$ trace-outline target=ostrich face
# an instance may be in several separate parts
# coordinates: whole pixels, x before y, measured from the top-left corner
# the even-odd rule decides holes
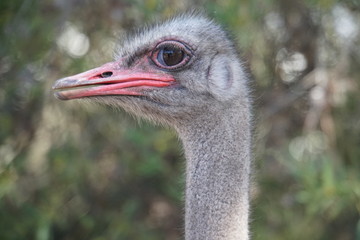
[[[166,22],[141,31],[137,34],[125,40],[117,52],[117,56],[115,61],[85,72],[58,80],[53,87],[56,97],[62,100],[89,98],[105,104],[119,106],[132,113],[161,122],[168,123],[183,119],[190,119],[213,108],[222,108],[231,103],[233,99],[242,95],[245,76],[233,45],[221,28],[206,18],[199,16],[182,15]]]

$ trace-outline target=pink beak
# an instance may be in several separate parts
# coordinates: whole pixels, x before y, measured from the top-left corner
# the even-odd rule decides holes
[[[67,100],[92,96],[117,95],[143,95],[141,91],[139,91],[139,87],[166,87],[172,85],[175,81],[172,75],[161,72],[138,71],[123,69],[119,69],[119,62],[110,62],[100,67],[75,75],[57,80],[53,86],[53,89],[56,90],[55,95],[58,99]]]

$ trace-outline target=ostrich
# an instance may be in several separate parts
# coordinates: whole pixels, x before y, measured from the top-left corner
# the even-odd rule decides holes
[[[227,36],[221,27],[206,17],[196,14],[183,14],[156,25],[144,29],[125,39],[117,51],[117,56],[114,61],[82,73],[57,80],[53,87],[56,97],[61,100],[84,99],[122,108],[129,113],[174,128],[182,141],[186,160],[185,225],[185,240],[249,240],[249,183],[251,155],[251,114],[248,84],[249,79],[232,41]]]

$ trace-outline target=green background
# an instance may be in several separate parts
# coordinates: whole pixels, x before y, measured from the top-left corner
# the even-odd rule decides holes
[[[208,15],[223,25],[232,35],[253,75],[253,94],[256,130],[255,135],[251,225],[253,240],[277,239],[360,240],[360,4],[358,0],[242,0],[180,1],[176,0],[120,1],[73,0],[69,1],[51,0],[1,0],[0,5],[0,240],[32,240],[82,239],[93,240],[130,239],[182,239],[183,219],[184,158],[178,139],[172,131],[153,126],[149,123],[135,120],[123,112],[90,104],[84,105],[76,101],[61,102],[53,97],[51,87],[56,79],[77,73],[112,60],[116,39],[129,30],[191,8],[205,9]]]

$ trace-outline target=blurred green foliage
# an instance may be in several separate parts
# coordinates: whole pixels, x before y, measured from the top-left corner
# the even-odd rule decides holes
[[[0,239],[34,239],[38,240],[73,239],[179,239],[182,235],[183,168],[184,163],[178,140],[172,132],[132,118],[120,111],[91,105],[84,107],[76,102],[59,102],[52,97],[51,86],[55,79],[79,72],[111,60],[116,37],[147,22],[162,19],[190,8],[203,8],[214,18],[230,31],[254,77],[253,91],[257,128],[255,136],[252,229],[254,239],[315,239],[360,240],[360,47],[360,3],[356,0],[280,0],[262,1],[258,0],[186,1],[164,0],[137,1],[55,0],[2,0],[0,7]],[[82,44],[75,49],[76,43],[67,42],[68,38],[77,38]]]

